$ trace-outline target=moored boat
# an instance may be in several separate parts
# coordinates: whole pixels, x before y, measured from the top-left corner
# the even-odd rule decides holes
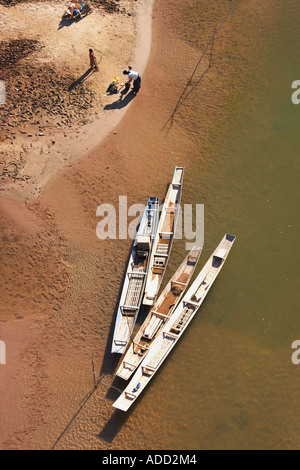
[[[159,222],[156,236],[153,245],[149,266],[149,271],[147,277],[143,304],[146,305],[153,306],[155,302],[167,265],[171,251],[179,215],[184,167],[177,167],[176,165],[173,177],[172,182],[169,186],[162,209]]]
[[[183,295],[193,274],[202,250],[202,247],[195,246],[189,253],[174,274],[164,289],[139,330],[134,338],[132,343],[128,349],[125,356],[118,369],[116,375],[126,380],[130,377],[145,357],[162,327],[171,316]]]
[[[221,270],[235,240],[235,235],[226,234],[193,283],[179,304],[171,317],[166,323],[157,337],[154,341],[150,350],[140,365],[126,388],[121,394],[119,398],[114,402],[113,406],[123,411],[127,411],[149,382],[178,341],[196,313],[204,300],[214,281]]]
[[[133,245],[127,269],[119,304],[116,320],[112,344],[112,353],[124,353],[128,343],[141,305],[153,242],[157,229],[159,209],[159,200],[155,197],[150,197],[139,226]]]

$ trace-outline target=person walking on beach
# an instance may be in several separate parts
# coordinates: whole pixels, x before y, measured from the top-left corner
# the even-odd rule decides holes
[[[90,48],[89,51],[90,64],[90,68],[96,70],[94,71],[98,71],[97,61],[94,53],[93,49]]]
[[[133,91],[135,94],[138,93],[138,92],[141,87],[141,77],[139,73],[135,71],[132,70],[132,67],[128,66],[129,70],[128,71],[126,70],[123,71],[123,74],[128,76],[128,81],[127,83],[129,88],[131,82],[133,81]]]

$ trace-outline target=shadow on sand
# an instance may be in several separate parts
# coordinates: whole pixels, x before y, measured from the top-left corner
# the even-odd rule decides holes
[[[58,26],[58,30],[62,29],[64,27],[68,27],[72,25],[74,23],[76,23],[80,20],[78,19],[71,19],[71,18],[66,16],[62,16],[62,17]]]
[[[88,12],[84,13],[80,12],[82,16],[80,18],[79,14],[77,18],[71,18],[70,16],[64,15],[62,17],[58,26],[58,30],[62,29],[64,27],[68,27],[72,25],[72,24],[82,20],[92,12],[90,9]]]
[[[87,78],[91,77],[95,70],[91,68],[89,68],[84,74],[73,82],[69,87],[69,91],[73,89],[80,84],[84,82]]]
[[[99,439],[103,439],[104,441],[108,443],[112,443],[119,432],[128,419],[129,417],[129,412],[123,412],[117,409],[113,412],[113,413],[111,417],[104,426],[100,433],[98,435]]]

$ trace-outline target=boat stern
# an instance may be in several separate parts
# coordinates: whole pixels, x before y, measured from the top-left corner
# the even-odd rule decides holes
[[[128,343],[127,341],[123,341],[115,339],[114,339],[112,343],[112,345],[111,352],[113,353],[124,354]]]

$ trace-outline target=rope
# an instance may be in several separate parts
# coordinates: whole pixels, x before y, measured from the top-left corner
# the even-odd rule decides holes
[[[51,450],[55,450],[54,449],[58,443],[67,431],[73,422],[79,414],[81,410],[82,410],[84,406],[89,400],[92,396],[96,390],[101,381],[102,378],[100,377],[97,384],[95,387],[87,396],[83,401],[82,405],[79,408],[70,421],[59,436],[51,448]]]

